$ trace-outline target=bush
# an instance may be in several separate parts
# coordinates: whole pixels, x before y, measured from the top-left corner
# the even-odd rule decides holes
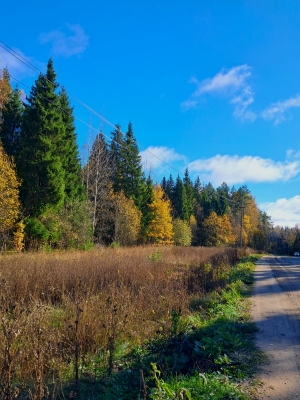
[[[187,222],[180,219],[175,219],[173,222],[174,238],[173,238],[176,245],[183,246],[189,246],[191,245],[192,237],[192,230],[190,226]]]

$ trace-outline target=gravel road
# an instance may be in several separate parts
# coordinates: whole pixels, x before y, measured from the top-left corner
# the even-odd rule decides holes
[[[259,330],[256,337],[258,347],[269,357],[269,364],[261,367],[259,371],[259,378],[264,384],[259,390],[257,399],[270,399],[279,400],[300,399],[300,257],[283,257],[265,256],[258,261],[255,273],[255,281],[252,302],[252,317]]]

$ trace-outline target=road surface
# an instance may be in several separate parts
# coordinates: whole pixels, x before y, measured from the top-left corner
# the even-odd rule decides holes
[[[255,273],[255,281],[252,302],[252,317],[259,330],[256,336],[258,347],[269,357],[269,364],[263,365],[259,370],[259,379],[265,384],[258,390],[258,399],[286,400],[293,399],[300,399],[300,257],[283,257],[265,256],[258,261]]]

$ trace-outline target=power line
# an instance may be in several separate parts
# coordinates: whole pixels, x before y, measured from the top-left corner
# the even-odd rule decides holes
[[[79,117],[77,116],[73,113],[74,118],[99,134],[99,130]],[[111,145],[112,142],[116,142],[119,146],[129,151],[123,144],[118,142],[101,131],[102,135],[107,139],[108,139],[107,144]],[[14,76],[10,75],[10,77],[18,83],[27,88],[30,89],[30,87],[21,81],[14,77]],[[59,110],[64,112],[65,113],[70,114],[70,112],[62,108],[63,107],[56,106]],[[146,162],[153,166],[153,168],[157,168],[163,171],[159,166],[155,166],[154,164],[149,161]],[[43,96],[41,97],[51,104],[54,102]],[[157,157],[156,158],[158,159],[164,163],[164,164],[168,165],[168,164],[164,162],[164,161]],[[0,71],[4,72],[4,70],[0,68]],[[120,129],[120,134],[121,132],[123,136],[124,135],[121,130]],[[116,125],[115,128],[117,128],[118,129]]]
[[[7,45],[2,41],[0,41],[0,47],[9,53],[32,70],[38,73],[42,74],[40,70],[22,56]],[[75,96],[66,91],[64,87],[59,84],[58,83],[58,87],[61,87],[71,97],[81,105],[99,118],[108,125],[115,129],[119,129],[116,125],[112,123],[99,113]],[[166,162],[162,159],[157,156],[153,153],[142,146],[138,146],[166,165],[175,171],[180,175],[182,175],[182,173],[171,165]],[[50,80],[43,74],[46,80],[54,86],[56,85]],[[120,132],[124,137],[125,135],[120,128]],[[87,125],[87,123],[81,120],[81,122]],[[16,80],[13,76],[12,78]],[[81,119],[75,118],[79,120]],[[28,86],[24,85],[26,87]]]
[[[0,41],[0,47],[2,48],[29,68],[35,72],[42,74],[47,81],[54,86],[56,86],[53,82],[46,77],[41,71],[17,52],[7,45],[2,41]],[[58,84],[58,87],[60,87],[71,97],[81,105],[99,118],[108,125],[115,129],[119,129],[120,132],[124,137],[125,135],[120,128],[116,125],[112,123],[81,100],[75,96],[66,91],[66,90],[62,85]],[[175,171],[180,175],[182,175],[182,173],[171,165],[150,151],[146,149],[142,146],[138,146],[148,153],[167,166]],[[99,133],[99,130],[95,128],[90,124],[78,117],[73,113],[74,118],[98,133]],[[234,204],[236,204],[236,202],[216,192],[212,193],[216,195],[216,196]],[[30,87],[11,75],[10,75],[12,79],[19,83],[30,90]],[[111,143],[114,139],[106,135],[102,132],[103,136],[107,138]],[[147,162],[155,168],[158,168],[162,170],[161,168],[148,161]],[[124,145],[115,141],[118,145],[127,149]],[[63,109],[59,107],[60,110],[68,114],[68,111]],[[213,192],[207,188],[206,188],[201,191],[202,192],[205,190]],[[43,96],[44,99],[51,103],[51,101]],[[4,71],[0,67],[0,71]]]

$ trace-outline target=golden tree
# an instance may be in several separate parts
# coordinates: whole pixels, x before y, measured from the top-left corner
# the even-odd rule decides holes
[[[231,223],[229,218],[227,214],[222,215],[224,216],[218,216],[214,211],[204,220],[203,225],[204,231],[206,244],[210,246],[231,245],[235,243],[236,238],[233,232]]]
[[[2,146],[0,143],[0,236],[2,244],[2,249],[4,244],[8,237],[8,232],[13,228],[14,224],[18,217],[19,213],[20,204],[19,199],[19,188],[20,184],[17,178],[14,164],[12,161],[4,151]]]
[[[153,215],[153,218],[150,223],[147,231],[146,236],[149,240],[158,244],[172,244],[174,234],[171,213],[171,205],[170,200],[164,198],[165,195],[163,190],[159,184],[154,189],[153,196],[153,200],[149,207]]]
[[[132,245],[136,243],[139,238],[140,231],[141,227],[141,211],[137,209],[133,199],[129,199],[124,195],[123,191],[113,194],[115,193],[110,194],[112,195],[115,213],[114,215],[115,229],[115,241],[120,243],[122,245]]]
[[[7,72],[6,68],[3,72],[2,76],[0,78],[0,117],[1,117],[3,108],[5,107],[5,103],[11,90],[9,76],[8,70]],[[0,125],[1,123],[1,118],[0,119]]]
[[[24,233],[25,225],[23,221],[19,221],[16,225],[16,229],[13,235],[13,241],[14,249],[17,251],[22,251],[24,247]]]

